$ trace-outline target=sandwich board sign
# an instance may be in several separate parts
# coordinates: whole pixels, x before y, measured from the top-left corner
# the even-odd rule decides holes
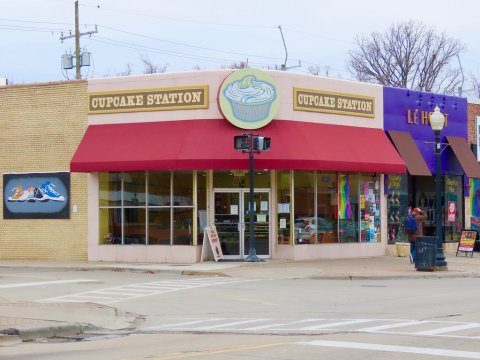
[[[464,252],[466,256],[470,252],[472,257],[473,255],[475,244],[476,239],[477,241],[477,231],[473,230],[462,230],[457,250],[456,255],[457,256],[459,252]]]
[[[205,227],[204,234],[202,249],[201,261],[214,259],[216,261],[223,258],[223,254],[215,225]]]

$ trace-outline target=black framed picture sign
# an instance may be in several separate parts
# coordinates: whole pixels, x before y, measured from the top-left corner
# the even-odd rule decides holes
[[[3,175],[3,209],[4,219],[70,219],[70,172],[52,172],[50,173],[9,173]]]

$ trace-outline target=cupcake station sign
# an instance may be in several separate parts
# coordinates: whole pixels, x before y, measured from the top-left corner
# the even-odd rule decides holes
[[[227,120],[234,125],[242,129],[257,129],[266,126],[274,117],[277,113],[280,101],[279,97],[278,90],[272,77],[262,71],[250,68],[246,68],[234,72],[227,77],[222,84],[219,90],[218,99],[219,107],[222,113]]]

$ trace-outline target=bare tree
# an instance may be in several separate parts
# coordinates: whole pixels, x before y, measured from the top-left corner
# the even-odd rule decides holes
[[[156,65],[150,60],[148,56],[142,55],[140,55],[140,59],[144,65],[144,69],[143,73],[146,74],[163,73],[167,70],[167,65]]]
[[[125,71],[124,71],[117,73],[117,76],[127,76],[131,75],[133,67],[133,64],[127,62]]]
[[[239,69],[248,68],[248,60],[246,61],[241,61],[237,63],[233,63],[227,66],[223,65],[220,67],[223,69]]]
[[[323,76],[327,77],[331,76],[332,68],[333,67],[328,66],[324,66],[314,65],[316,66],[312,66],[308,67],[308,71],[313,75],[318,76]]]
[[[471,73],[470,76],[470,83],[472,87],[471,90],[468,90],[465,92],[472,93],[475,98],[480,98],[480,74],[478,73]]]
[[[357,49],[350,51],[347,66],[350,73],[359,81],[406,88],[415,90],[453,93],[461,81],[460,69],[450,67],[451,60],[465,50],[464,46],[459,40],[447,37],[444,33],[439,34],[419,22],[411,21],[392,25],[385,33],[373,33],[369,36],[357,36],[355,40]]]

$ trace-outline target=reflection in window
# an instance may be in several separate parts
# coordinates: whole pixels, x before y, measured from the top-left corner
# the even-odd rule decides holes
[[[123,198],[124,206],[144,206],[146,202],[146,195],[145,191],[146,185],[146,177],[144,172],[129,172],[124,174],[124,189]]]
[[[149,244],[154,245],[170,245],[170,208],[156,208],[154,209],[149,209],[149,223],[148,228],[149,240]]]
[[[171,190],[170,186],[171,178],[169,170],[162,172],[149,172],[149,183],[148,204],[154,206],[170,206],[171,204],[170,196]]]
[[[122,244],[122,230],[121,226],[122,222],[122,217],[121,208],[99,208],[99,234],[100,244]],[[105,240],[109,234],[111,235],[112,239],[109,243]]]
[[[174,190],[173,195],[173,206],[193,206],[193,183],[192,172],[174,172],[173,186]]]
[[[100,206],[121,206],[121,173],[117,172],[110,173],[99,173],[99,202]]]
[[[204,230],[207,225],[207,208],[206,204],[207,200],[207,171],[198,171],[197,174],[197,244],[203,244],[203,238]]]
[[[192,243],[193,212],[192,208],[175,208],[173,215],[173,245],[191,245]]]
[[[144,208],[124,208],[124,244],[146,244],[146,220],[145,216],[146,212]]]
[[[278,244],[291,244],[290,238],[291,226],[290,221],[291,209],[292,205],[290,200],[291,196],[291,171],[277,171],[277,178],[276,182],[277,186],[277,222]]]
[[[99,173],[99,201],[100,205],[99,212],[99,244],[123,244],[152,245],[193,244],[193,183],[193,172],[182,171],[184,172],[158,171],[147,173],[143,172]],[[199,205],[199,210],[206,211],[206,182],[199,182],[203,187],[198,191]],[[206,221],[206,215],[201,220]],[[146,190],[148,184],[148,195]]]
[[[318,243],[334,243],[338,242],[337,223],[338,213],[337,190],[337,173],[317,173],[317,224],[316,222]]]
[[[307,244],[316,242],[316,230],[315,207],[315,172],[294,171],[294,198],[295,220],[294,228],[295,242],[297,244]]]

